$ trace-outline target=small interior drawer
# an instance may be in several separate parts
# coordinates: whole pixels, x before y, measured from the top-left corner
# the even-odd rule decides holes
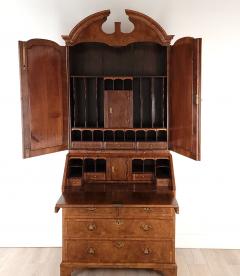
[[[167,149],[167,143],[165,142],[137,142],[137,149]]]
[[[104,148],[104,142],[96,141],[92,141],[88,142],[84,141],[72,141],[72,148],[75,149],[99,149]]]
[[[134,173],[132,174],[133,180],[139,181],[137,180],[146,180],[151,181],[153,178],[153,174],[151,173]]]
[[[106,149],[134,149],[135,147],[135,143],[133,142],[106,142]]]
[[[105,180],[106,178],[106,174],[102,172],[87,172],[89,173],[84,173],[84,179],[89,181],[89,180],[93,181],[96,180],[94,181],[101,180]]]
[[[67,181],[67,186],[81,186],[82,182],[82,178],[80,177],[70,177],[72,178],[68,178]]]

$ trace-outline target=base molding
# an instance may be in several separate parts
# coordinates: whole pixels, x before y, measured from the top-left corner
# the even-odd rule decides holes
[[[131,263],[126,263],[108,264],[98,263],[100,264],[82,263],[72,263],[62,262],[60,266],[60,276],[71,276],[71,273],[77,270],[92,268],[114,268],[118,269],[122,268],[137,269],[149,269],[153,270],[157,272],[163,276],[177,276],[177,265],[175,264],[151,264],[135,263],[129,264]]]

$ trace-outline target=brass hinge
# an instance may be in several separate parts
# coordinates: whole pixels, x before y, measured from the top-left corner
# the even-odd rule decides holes
[[[201,100],[201,98],[199,94],[195,94],[195,104],[198,105],[200,104]]]
[[[22,55],[23,70],[26,70],[27,66],[26,61],[26,49],[24,45],[22,49],[23,49],[22,52],[23,50]]]

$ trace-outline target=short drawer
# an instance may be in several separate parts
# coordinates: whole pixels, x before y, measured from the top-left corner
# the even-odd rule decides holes
[[[66,219],[64,222],[64,238],[101,238],[133,238],[156,239],[172,239],[174,236],[174,219],[163,219],[165,218],[156,220],[140,219],[88,219],[90,220],[82,219]]]
[[[106,149],[134,149],[135,147],[135,143],[131,142],[106,142]]]
[[[147,181],[151,181],[153,178],[153,174],[151,173],[134,173],[132,174],[133,180],[140,181],[142,180],[145,181],[143,180]]]
[[[140,263],[138,262],[147,263],[174,263],[174,243],[172,240],[160,241],[124,240],[117,239],[119,240],[102,241],[98,240],[91,241],[73,240],[64,240],[64,252],[63,261],[70,262],[107,263]]]
[[[137,145],[137,149],[167,149],[167,143],[165,142],[138,142]]]
[[[113,218],[117,216],[117,208],[112,207],[100,207],[91,206],[87,207],[71,208],[65,208],[63,209],[63,213],[65,218],[93,218],[97,217],[106,218]]]
[[[84,173],[84,179],[89,181],[104,180],[106,179],[106,174],[103,172],[87,172],[89,173]]]
[[[151,218],[169,217],[173,217],[174,215],[174,210],[173,208],[157,207],[150,207],[144,206],[146,207],[129,207],[119,208],[119,217],[124,218]]]
[[[71,145],[73,149],[97,149],[104,148],[104,143],[102,142],[88,141],[90,142],[84,141],[75,141],[74,143],[73,141]]]
[[[67,186],[81,186],[82,182],[82,178],[80,177],[70,177],[72,178],[68,178],[67,181]]]

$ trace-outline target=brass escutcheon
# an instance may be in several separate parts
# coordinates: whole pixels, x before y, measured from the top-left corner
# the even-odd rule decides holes
[[[123,221],[118,219],[115,221],[115,223],[118,227],[119,226],[123,224]]]

